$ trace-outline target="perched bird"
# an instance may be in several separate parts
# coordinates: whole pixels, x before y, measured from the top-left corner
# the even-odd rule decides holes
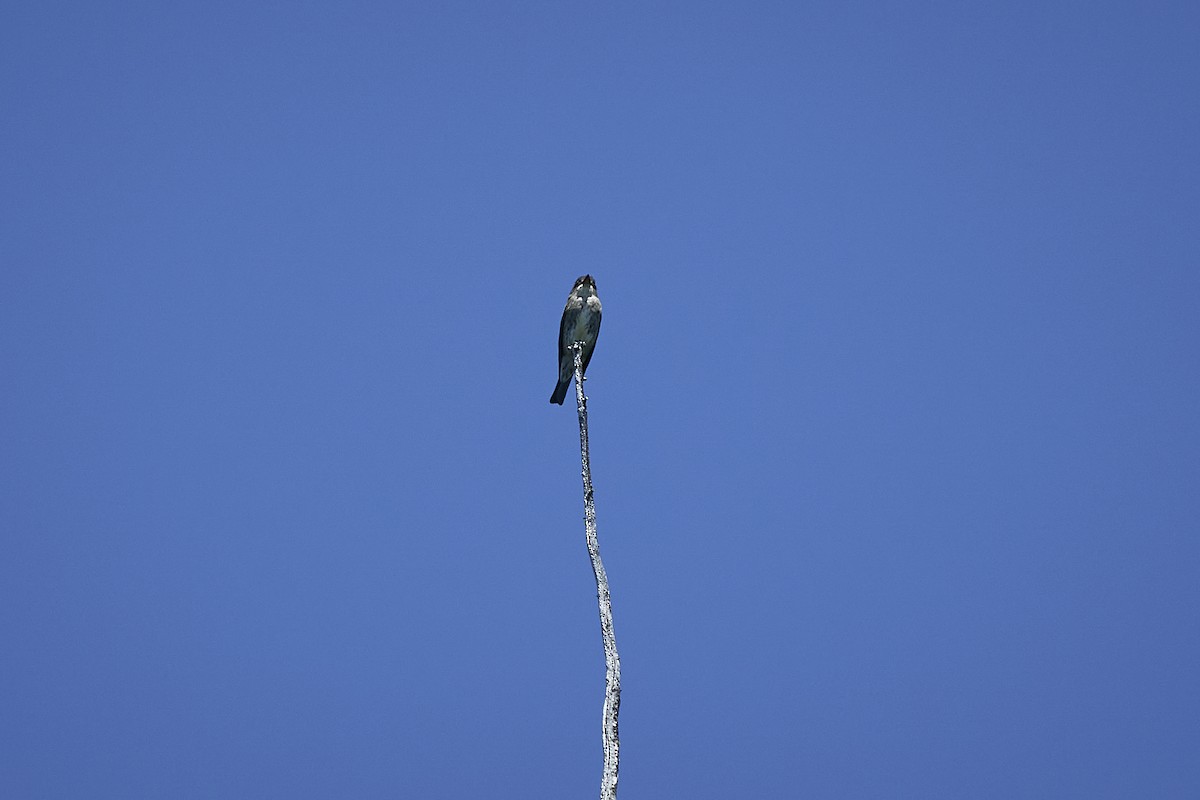
[[[574,352],[571,345],[582,342],[582,369],[585,373],[594,350],[601,322],[601,305],[593,278],[588,274],[577,279],[568,297],[561,321],[558,346],[559,380],[550,399],[551,403],[562,404],[574,373]]]

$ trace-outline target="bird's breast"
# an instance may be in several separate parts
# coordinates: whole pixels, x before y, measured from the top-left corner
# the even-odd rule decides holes
[[[597,314],[596,310],[587,304],[580,312],[575,319],[575,329],[579,332],[585,331],[594,324],[594,320]]]

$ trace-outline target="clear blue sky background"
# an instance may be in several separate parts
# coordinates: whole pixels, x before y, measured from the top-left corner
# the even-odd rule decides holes
[[[606,313],[588,384],[599,526],[624,669],[621,796],[628,798],[1197,798],[1200,783],[1200,9],[1181,3],[78,3],[9,3],[0,20],[0,641],[0,796],[7,798],[522,798],[595,796],[599,782],[603,658],[583,531],[575,411],[549,405],[561,304],[578,274],[595,274]]]

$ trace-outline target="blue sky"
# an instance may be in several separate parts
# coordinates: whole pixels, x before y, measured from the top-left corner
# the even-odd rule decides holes
[[[1200,54],[1200,12],[1193,3],[650,3],[236,4],[222,3],[10,5],[0,17],[0,534],[0,795],[9,798],[575,797],[598,791],[603,660],[583,530],[575,413],[550,404],[559,313],[576,276],[594,274],[606,313],[588,384],[598,519],[623,667],[621,797],[876,798],[1192,798],[1200,791],[1200,321]]]

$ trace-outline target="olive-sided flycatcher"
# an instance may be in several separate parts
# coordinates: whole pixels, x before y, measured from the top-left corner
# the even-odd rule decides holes
[[[582,342],[582,369],[585,373],[594,350],[601,322],[601,304],[593,277],[585,275],[576,280],[567,300],[560,325],[558,348],[559,378],[550,402],[559,404],[563,403],[574,372],[574,356],[572,345],[576,342]]]

